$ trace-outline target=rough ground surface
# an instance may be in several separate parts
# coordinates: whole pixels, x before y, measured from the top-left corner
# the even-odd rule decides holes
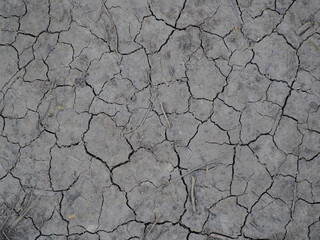
[[[0,0],[0,239],[76,240],[143,239],[178,239],[199,240],[227,239],[320,240],[320,29],[320,0],[174,0]]]

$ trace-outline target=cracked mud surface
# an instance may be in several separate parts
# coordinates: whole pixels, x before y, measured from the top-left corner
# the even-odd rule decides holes
[[[320,240],[320,0],[234,0],[230,1],[184,0],[0,0],[0,239],[76,240],[147,239],[174,239],[203,240],[225,239]]]

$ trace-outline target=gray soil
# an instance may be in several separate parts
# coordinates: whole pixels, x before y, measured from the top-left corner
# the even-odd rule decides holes
[[[0,240],[24,239],[51,240],[124,240],[129,239],[160,240],[227,240],[231,239],[320,240],[320,0],[81,0],[0,0]]]

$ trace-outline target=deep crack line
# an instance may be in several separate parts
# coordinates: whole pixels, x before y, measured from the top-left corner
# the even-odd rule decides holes
[[[163,184],[158,187],[156,187],[156,189],[140,201],[134,208],[134,212],[141,206],[144,201],[148,199],[160,190],[173,183],[178,181],[178,180],[182,179],[187,176],[191,174],[196,171],[200,170],[210,165],[215,164],[217,160],[212,160],[214,161],[211,161],[187,172],[172,180],[167,183]]]

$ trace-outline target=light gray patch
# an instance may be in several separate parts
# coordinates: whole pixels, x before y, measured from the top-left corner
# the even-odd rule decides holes
[[[254,57],[253,62],[258,64],[261,72],[269,76],[273,79],[287,81],[285,82],[292,83],[296,74],[298,66],[298,59],[296,54],[296,50],[291,47],[282,36],[280,36],[277,34],[273,33],[262,40],[258,43],[254,45],[253,49],[255,53]],[[273,54],[276,50],[277,54]]]

